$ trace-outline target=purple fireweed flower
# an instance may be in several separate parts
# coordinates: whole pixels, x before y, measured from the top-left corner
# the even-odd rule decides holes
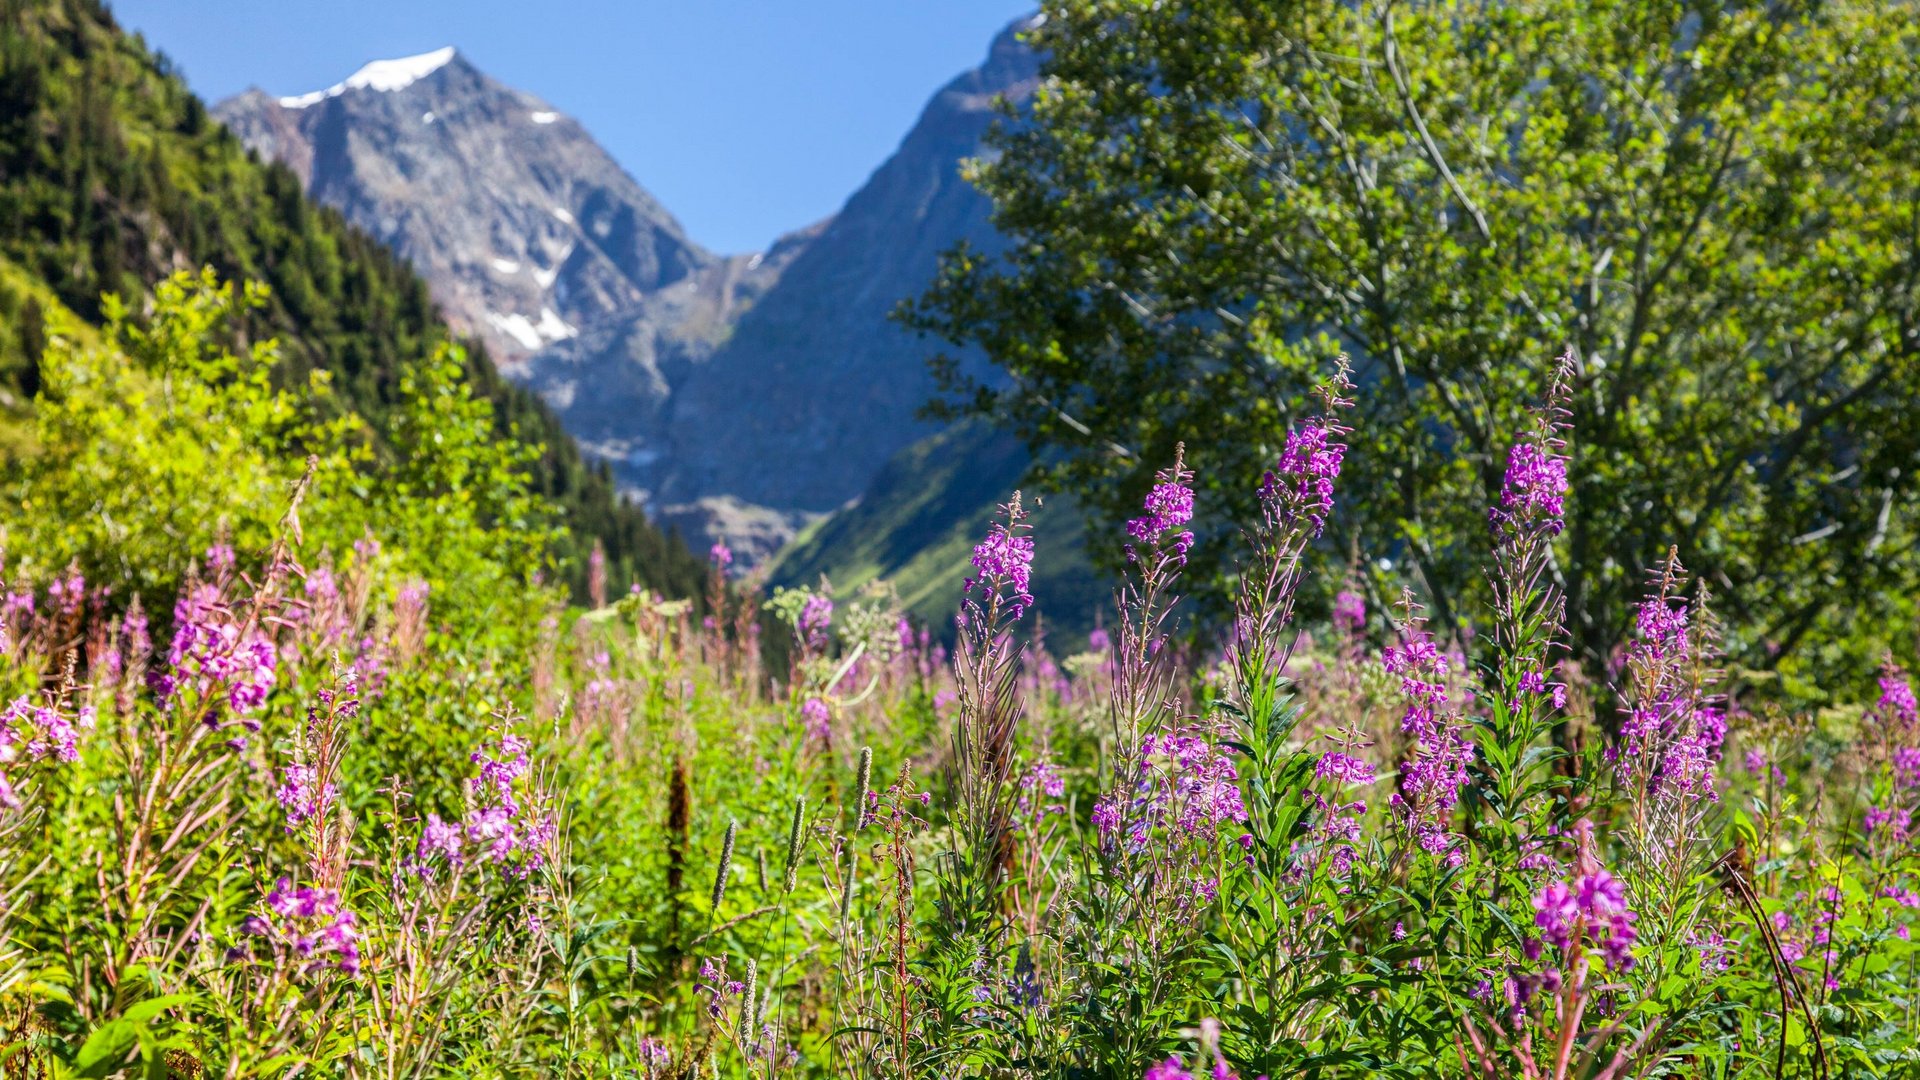
[[[709,550],[709,560],[712,566],[719,569],[725,569],[733,563],[733,553],[724,541],[716,541]]]
[[[1920,788],[1920,748],[1910,747],[1901,747],[1894,750],[1892,758],[1892,766],[1895,786],[1902,790],[1910,790]]]
[[[511,878],[524,878],[542,867],[551,844],[557,836],[557,824],[550,814],[512,811],[503,806],[492,806],[470,811],[464,822],[464,842],[478,852],[486,861],[499,867],[502,873]],[[423,832],[422,845],[427,843]]]
[[[1691,931],[1686,940],[1696,951],[1702,974],[1710,976],[1729,970],[1733,965],[1733,944],[1716,931],[1709,929]]]
[[[22,695],[0,711],[0,766],[12,761],[18,752],[14,748],[18,745],[31,760],[51,759],[66,763],[77,762],[79,734],[95,727],[96,713],[92,705],[81,706],[69,714],[56,700],[36,706],[30,697]]]
[[[1641,603],[1636,616],[1636,634],[1625,659],[1633,690],[1617,744],[1607,752],[1624,777],[1644,782],[1650,793],[1666,799],[1718,801],[1714,774],[1726,732],[1725,712],[1701,697],[1700,686],[1692,674],[1700,662],[1687,605],[1670,600],[1677,564],[1658,594]]]
[[[1142,740],[1138,768],[1131,793],[1110,791],[1095,804],[1092,819],[1104,845],[1119,845],[1129,852],[1144,852],[1157,841],[1181,850],[1209,850],[1225,823],[1248,821],[1230,748],[1218,744],[1211,730],[1191,726],[1171,733],[1149,735]]]
[[[1364,628],[1366,620],[1366,601],[1360,594],[1351,590],[1342,590],[1335,597],[1332,609],[1332,622],[1337,631],[1346,636],[1351,637],[1359,635]]]
[[[1863,833],[1870,837],[1880,832],[1888,842],[1897,845],[1902,844],[1911,834],[1911,810],[1898,807],[1869,806],[1863,818]]]
[[[671,1052],[665,1042],[650,1036],[641,1038],[638,1048],[638,1056],[650,1067],[664,1066],[671,1061]]]
[[[395,606],[396,614],[403,609],[416,612],[424,609],[430,592],[430,584],[423,580],[414,580],[403,585],[396,594]]]
[[[78,613],[85,599],[85,579],[77,570],[71,570],[66,578],[57,577],[47,586],[48,598],[62,617],[72,617]]]
[[[723,1015],[728,1001],[744,991],[744,984],[738,981],[725,979],[725,957],[708,957],[703,960],[698,972],[699,981],[695,986],[695,991],[709,996],[707,1010],[710,1018],[717,1019]]]
[[[1190,485],[1193,474],[1184,467],[1184,445],[1177,449],[1174,466],[1156,473],[1156,482],[1142,503],[1145,515],[1129,520],[1126,529],[1133,542],[1127,545],[1129,558],[1137,560],[1141,555],[1135,545],[1159,551],[1168,533],[1174,532],[1166,555],[1178,564],[1183,562],[1194,541],[1193,532],[1184,529],[1194,516],[1194,495]]]
[[[169,709],[178,703],[182,694],[191,691],[200,698],[209,723],[218,723],[219,704],[236,714],[248,713],[263,705],[276,680],[277,653],[270,641],[257,633],[243,633],[214,585],[195,586],[175,604],[176,629],[167,656],[167,672],[156,672],[151,680],[155,690]]]
[[[1338,439],[1346,432],[1328,418],[1314,418],[1303,422],[1289,433],[1285,448],[1274,466],[1264,476],[1258,494],[1268,513],[1277,520],[1291,520],[1303,522],[1312,536],[1318,537],[1333,506],[1334,484],[1340,472],[1346,447]]]
[[[1063,813],[1066,807],[1057,801],[1065,795],[1065,781],[1052,762],[1043,760],[1033,764],[1018,782],[1019,793],[1016,799],[1016,813],[1023,818],[1034,818]],[[1036,807],[1036,800],[1042,797],[1049,801]]]
[[[519,845],[519,836],[512,811],[503,806],[492,806],[478,809],[469,813],[464,822],[465,840],[476,846],[489,861],[500,862],[510,858]]]
[[[1373,784],[1375,777],[1374,768],[1370,763],[1342,752],[1336,751],[1324,754],[1316,765],[1316,775],[1319,779],[1332,781],[1342,786],[1361,786]]]
[[[1912,730],[1920,720],[1920,704],[1903,670],[1889,660],[1885,664],[1879,680],[1881,695],[1877,704],[1877,711],[1883,719],[1904,730]]]
[[[208,577],[216,580],[225,576],[233,570],[236,564],[236,554],[232,546],[222,543],[218,543],[209,547],[205,553]]]
[[[1637,918],[1627,904],[1623,885],[1603,869],[1578,877],[1573,883],[1555,882],[1542,889],[1534,898],[1535,924],[1544,942],[1566,952],[1587,943],[1599,947],[1610,970],[1630,970],[1634,961],[1630,951],[1637,935],[1633,925]]]
[[[1025,524],[1026,516],[1018,492],[1001,509],[1006,520],[995,523],[984,540],[974,548],[971,562],[976,576],[967,579],[964,588],[970,593],[977,584],[990,598],[999,596],[1003,590],[1008,594],[1012,617],[1018,619],[1034,602],[1030,590],[1034,543]]]
[[[1180,1056],[1174,1055],[1161,1062],[1149,1066],[1142,1080],[1204,1080],[1200,1075],[1187,1070]],[[1238,1080],[1238,1076],[1223,1058],[1216,1057],[1214,1066],[1205,1073],[1206,1080]],[[1263,1074],[1258,1080],[1269,1080]],[[1217,1054],[1217,1049],[1209,1049],[1211,1053]]]
[[[460,824],[444,822],[437,814],[429,813],[416,850],[416,862],[423,865],[436,855],[451,863],[461,862],[464,834]]]
[[[339,595],[337,583],[330,569],[322,565],[308,573],[303,583],[303,591],[310,602],[316,605],[330,604],[338,599]]]
[[[1490,513],[1496,526],[1537,518],[1549,532],[1556,534],[1561,531],[1565,508],[1564,499],[1570,488],[1567,478],[1567,459],[1535,443],[1519,443],[1510,448],[1499,507]]]
[[[1408,702],[1401,720],[1401,729],[1414,743],[1400,770],[1400,791],[1391,796],[1389,804],[1423,850],[1456,865],[1465,858],[1448,828],[1463,785],[1469,781],[1468,768],[1476,753],[1450,704],[1446,684],[1450,663],[1413,615],[1411,601],[1402,628],[1402,645],[1385,649],[1382,659],[1388,673],[1401,675],[1403,692]]]
[[[287,878],[281,877],[266,899],[266,906],[274,919],[251,916],[242,927],[249,935],[267,938],[280,948],[286,948],[302,962],[307,975],[331,968],[350,978],[358,975],[362,963],[355,913],[344,908],[336,891],[311,886],[293,887]]]
[[[149,621],[137,599],[122,618],[120,629],[121,652],[126,662],[144,664],[151,656],[153,650],[149,630]]]
[[[1504,547],[1517,543],[1528,545],[1534,540],[1562,532],[1566,497],[1570,490],[1566,446],[1563,436],[1566,426],[1572,362],[1570,353],[1559,358],[1545,403],[1532,411],[1533,425],[1518,442],[1510,447],[1497,505],[1488,510],[1490,525]]]
[[[78,729],[70,719],[56,709],[44,708],[36,710],[35,718],[40,736],[27,746],[28,755],[36,758],[52,757],[61,762],[73,762],[78,760],[77,737]]]
[[[284,767],[282,771],[283,782],[276,792],[276,797],[287,814],[286,830],[291,833],[307,821],[321,818],[338,798],[338,788],[332,783],[321,784],[312,766],[296,764]]]
[[[451,823],[429,813],[408,868],[416,876],[428,877],[439,860],[456,867],[464,866],[469,854],[498,868],[506,877],[523,879],[543,867],[558,836],[558,821],[544,806],[544,798],[535,793],[536,807],[522,803],[527,793],[516,788],[531,770],[525,738],[506,734],[496,743],[473,752],[469,757],[480,769],[468,782],[472,806],[461,820]]]
[[[810,737],[820,741],[826,741],[831,735],[831,711],[826,701],[818,697],[809,697],[802,705],[800,712],[803,723]]]
[[[1177,529],[1191,521],[1194,511],[1194,495],[1190,488],[1174,480],[1163,480],[1153,486],[1143,503],[1146,515],[1128,521],[1127,532],[1136,540],[1143,543],[1153,542],[1170,530]]]
[[[1655,597],[1643,602],[1637,610],[1636,621],[1636,652],[1649,659],[1664,659],[1670,656],[1685,656],[1689,651],[1689,612],[1685,603],[1670,604],[1663,598]]]
[[[470,753],[470,761],[480,767],[479,775],[469,780],[469,786],[476,796],[488,796],[497,801],[511,813],[519,810],[513,795],[513,784],[528,772],[530,765],[527,740],[517,736],[507,734],[497,743],[498,759],[488,753],[484,747]]]
[[[809,647],[820,648],[826,644],[834,610],[833,600],[825,595],[811,594],[805,599],[796,623],[796,631]]]
[[[1312,834],[1327,854],[1326,865],[1331,876],[1337,879],[1347,877],[1352,869],[1355,853],[1354,845],[1362,836],[1361,820],[1367,809],[1366,802],[1357,800],[1349,803],[1332,803],[1315,793],[1312,797],[1317,814],[1317,821]],[[1248,865],[1254,865],[1250,852],[1252,836],[1246,835],[1242,846],[1249,849]],[[1370,783],[1372,775],[1369,767],[1367,775]]]

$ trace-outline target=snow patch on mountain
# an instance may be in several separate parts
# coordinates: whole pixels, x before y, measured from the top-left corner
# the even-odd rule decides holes
[[[578,329],[564,321],[552,307],[542,307],[540,320],[535,327],[536,332],[547,342],[563,340],[577,335]]]
[[[511,337],[531,351],[553,342],[567,339],[578,335],[577,328],[568,323],[551,307],[543,307],[537,322],[520,313],[504,314],[491,311],[486,312],[487,321],[498,331]]]
[[[400,90],[440,69],[453,59],[456,51],[451,45],[430,52],[414,56],[370,62],[343,81],[325,89],[304,94],[278,98],[279,104],[286,108],[303,109],[356,89],[368,89],[383,92]]]

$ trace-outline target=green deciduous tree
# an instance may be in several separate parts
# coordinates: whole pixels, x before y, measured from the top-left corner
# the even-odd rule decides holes
[[[299,508],[298,556],[308,567],[343,558],[357,541],[370,537],[385,546],[393,573],[429,583],[437,612],[487,634],[500,607],[528,602],[536,574],[549,572],[560,525],[553,505],[533,491],[529,467],[542,453],[539,444],[498,436],[493,405],[468,382],[463,354],[451,344],[403,372],[396,399],[392,446],[376,455],[366,422],[338,408],[325,371],[313,371],[299,393],[278,385],[279,350],[273,341],[236,342],[239,314],[267,302],[264,287],[223,285],[207,271],[176,274],[155,286],[152,311],[138,316],[113,296],[103,304],[106,324],[97,345],[55,335],[40,364],[46,382],[34,405],[37,451],[1,474],[7,497],[0,547],[11,552],[13,565],[43,576],[76,565],[92,583],[144,595],[149,605],[168,604],[193,563],[214,543],[229,543],[249,561],[263,557],[280,534],[295,483],[306,477],[308,490]]]
[[[1041,90],[971,171],[1010,243],[1002,256],[959,248],[906,319],[954,344],[982,348],[1004,377],[970,382],[952,361],[940,365],[958,408],[997,415],[1042,451],[1043,470],[1117,521],[1183,439],[1216,512],[1250,520],[1254,489],[1310,384],[1342,350],[1354,356],[1362,392],[1345,510],[1329,533],[1335,547],[1394,561],[1450,620],[1475,588],[1509,444],[1561,352],[1574,361],[1573,508],[1557,549],[1576,649],[1596,665],[1670,542],[1716,594],[1745,660],[1860,664],[1887,641],[1910,638],[1909,595],[1920,578],[1912,474],[1920,462],[1920,340],[1914,309],[1920,274],[1920,34],[1909,7],[1866,2],[1699,3],[1694,0],[1348,3],[1337,0],[1059,0],[1030,37],[1046,58]],[[1845,637],[1850,655],[1808,656],[1803,641]],[[1224,557],[1202,539],[1198,565],[1221,573]]]
[[[312,454],[317,494],[335,492],[351,474],[349,423],[319,421],[310,403],[270,384],[278,347],[270,340],[237,351],[230,347],[229,320],[237,309],[263,301],[263,289],[220,286],[209,272],[201,277],[179,274],[156,285],[152,314],[139,319],[115,296],[104,301],[105,329],[96,345],[63,335],[54,337],[41,361],[44,382],[34,415],[40,452],[21,462],[11,478],[9,548],[53,572],[73,561],[95,582],[147,594],[151,603],[169,594],[210,544],[226,540],[241,550],[264,553]],[[306,389],[323,397],[327,381],[320,375]]]

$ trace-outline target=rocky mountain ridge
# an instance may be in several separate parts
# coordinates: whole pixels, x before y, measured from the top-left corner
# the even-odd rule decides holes
[[[294,169],[311,196],[335,208],[413,264],[427,280],[450,322],[484,342],[505,370],[513,372],[541,348],[576,337],[587,326],[632,313],[650,297],[678,287],[724,304],[754,275],[692,242],[677,221],[574,121],[534,95],[508,87],[480,71],[450,47],[413,57],[373,62],[327,90],[275,98],[256,88],[220,104],[212,111],[251,148]]]

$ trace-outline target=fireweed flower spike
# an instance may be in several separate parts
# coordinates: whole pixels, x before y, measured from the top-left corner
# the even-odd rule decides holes
[[[1185,528],[1194,517],[1194,493],[1190,487],[1194,475],[1184,465],[1184,443],[1176,446],[1175,462],[1172,467],[1158,472],[1153,485],[1143,502],[1144,515],[1128,521],[1126,529],[1131,541],[1125,546],[1130,560],[1170,560],[1176,565],[1183,565],[1194,540],[1193,532]]]
[[[1388,800],[1396,818],[1423,851],[1457,865],[1465,859],[1457,837],[1451,833],[1451,818],[1475,755],[1450,687],[1450,662],[1425,630],[1419,607],[1408,594],[1401,600],[1400,645],[1385,649],[1382,659],[1386,672],[1400,677],[1402,694],[1408,700],[1399,725],[1412,744],[1400,770],[1400,790]]]
[[[1034,547],[1019,491],[1015,492],[1009,502],[1000,507],[1004,520],[993,525],[984,541],[975,546],[971,560],[975,575],[966,580],[964,588],[969,595],[978,587],[982,593],[990,623],[994,623],[1003,605],[1010,613],[1010,619],[1017,621],[1034,602],[1029,590]]]
[[[211,727],[220,727],[223,714],[235,714],[250,730],[258,725],[246,716],[263,705],[276,680],[277,654],[272,642],[257,632],[246,632],[216,585],[203,584],[191,587],[175,605],[175,633],[168,650],[166,670],[150,676],[153,690],[169,709],[178,706],[185,695],[192,695],[190,706]]]
[[[1915,729],[1920,727],[1920,703],[1904,670],[1889,658],[1883,664],[1878,683],[1880,693],[1875,710],[1880,719],[1891,729],[1903,737],[1919,734]]]
[[[1296,597],[1304,570],[1302,558],[1309,542],[1321,535],[1333,506],[1335,483],[1342,469],[1349,430],[1338,417],[1354,403],[1343,395],[1352,390],[1347,359],[1342,355],[1332,376],[1315,390],[1323,411],[1300,422],[1289,432],[1284,449],[1259,486],[1260,519],[1245,535],[1252,552],[1249,568],[1241,577],[1231,647],[1237,693],[1244,702],[1254,691],[1254,683],[1283,665],[1291,646],[1279,642],[1281,631],[1292,622]]]
[[[1354,403],[1341,395],[1351,390],[1348,361],[1343,355],[1338,362],[1334,375],[1314,391],[1322,403],[1322,414],[1302,421],[1290,431],[1283,451],[1263,479],[1259,492],[1268,531],[1281,527],[1319,537],[1333,506],[1334,485],[1340,473],[1347,447],[1341,440],[1352,431],[1337,420],[1340,413]]]
[[[820,649],[825,647],[828,641],[834,610],[834,602],[830,597],[819,594],[811,594],[806,598],[795,624],[796,632],[809,649]]]
[[[1602,954],[1608,970],[1629,971],[1635,962],[1631,952],[1637,936],[1634,926],[1638,916],[1628,907],[1623,884],[1603,869],[1596,869],[1569,883],[1552,883],[1534,897],[1535,924],[1542,942],[1561,952],[1567,973],[1577,976],[1577,958],[1581,949],[1594,948]]]
[[[1510,449],[1499,496],[1488,512],[1493,541],[1492,614],[1499,660],[1489,705],[1487,737],[1482,740],[1480,781],[1491,790],[1500,840],[1517,841],[1530,826],[1514,820],[1528,801],[1522,793],[1539,781],[1550,758],[1528,755],[1557,723],[1565,687],[1548,681],[1566,647],[1563,631],[1564,601],[1554,575],[1552,542],[1562,532],[1566,498],[1569,493],[1567,443],[1573,368],[1570,353],[1556,361],[1545,401],[1532,411],[1532,422]]]
[[[78,762],[80,755],[80,736],[96,727],[96,710],[90,705],[74,706],[70,700],[49,692],[42,704],[36,705],[30,696],[22,695],[0,710],[0,810],[17,810],[23,807],[21,771],[15,771],[10,779],[6,770],[24,753],[28,763],[43,762],[51,764],[38,767]]]
[[[359,946],[362,936],[356,926],[355,914],[341,906],[339,894],[333,890],[308,886],[296,888],[283,876],[265,900],[269,917],[251,916],[242,927],[245,934],[262,939],[279,954],[295,961],[303,973],[311,975],[331,968],[350,978],[358,976],[362,960]]]
[[[1154,483],[1143,503],[1144,514],[1127,523],[1129,569],[1116,596],[1118,616],[1112,635],[1096,631],[1102,643],[1095,651],[1109,652],[1109,710],[1118,744],[1114,764],[1116,784],[1125,785],[1134,781],[1143,732],[1151,732],[1172,702],[1172,650],[1168,648],[1167,622],[1178,597],[1173,592],[1194,539],[1186,527],[1193,515],[1192,472],[1186,467],[1184,444],[1177,444],[1172,465],[1157,472]]]
[[[1662,862],[1680,855],[1680,846],[1695,835],[1701,818],[1718,798],[1714,775],[1727,729],[1721,700],[1713,691],[1720,675],[1714,666],[1712,622],[1706,620],[1705,595],[1697,612],[1680,598],[1687,579],[1676,552],[1672,551],[1656,574],[1651,593],[1637,610],[1634,636],[1627,652],[1619,740],[1607,750],[1618,779],[1630,789],[1634,825],[1655,859]]]
[[[528,741],[520,736],[507,734],[469,754],[478,774],[468,779],[469,809],[459,822],[446,822],[434,814],[428,814],[408,870],[419,877],[431,877],[440,863],[460,868],[472,856],[498,868],[507,879],[525,879],[546,865],[559,832],[559,823],[552,808],[551,794],[532,785]]]
[[[1030,584],[1034,547],[1019,491],[1001,507],[1002,517],[973,552],[974,577],[968,579],[956,624],[958,633],[952,663],[958,707],[953,729],[953,784],[957,797],[955,813],[971,911],[957,912],[959,918],[985,917],[1005,877],[1004,863],[1011,851],[1003,842],[1010,829],[1016,734],[1025,707],[1019,684],[1020,658],[1014,627],[1033,602]]]

